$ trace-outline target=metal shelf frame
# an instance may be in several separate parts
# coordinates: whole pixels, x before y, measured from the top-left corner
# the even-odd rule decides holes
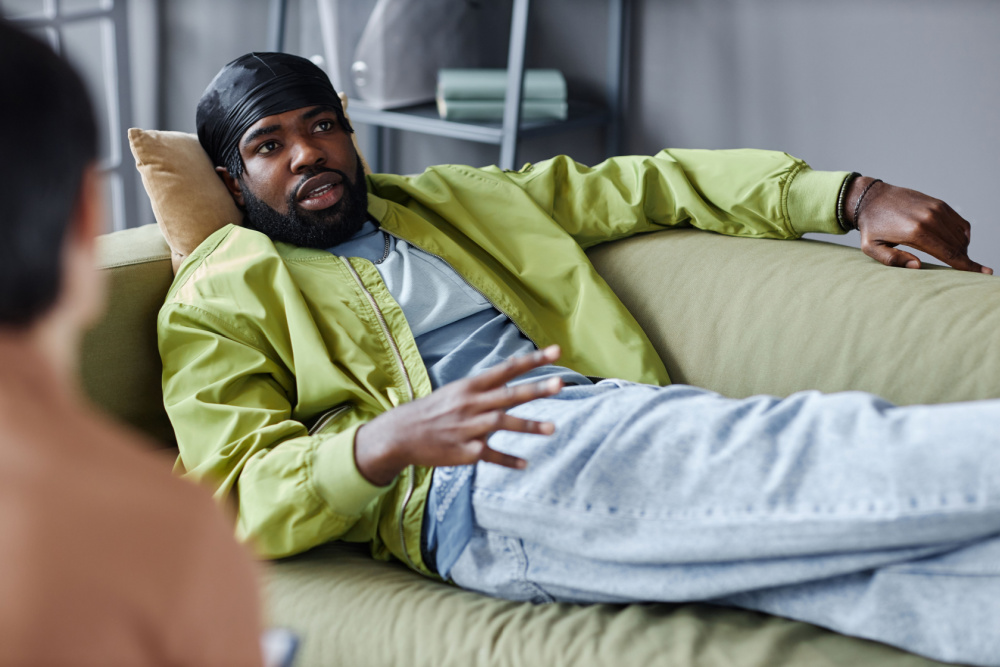
[[[350,100],[349,111],[353,122],[372,126],[371,141],[365,152],[373,171],[380,172],[387,166],[389,153],[389,130],[403,130],[497,145],[501,148],[498,165],[506,170],[516,168],[519,139],[563,131],[586,126],[606,125],[606,154],[611,157],[620,151],[622,114],[627,76],[627,59],[630,0],[609,0],[608,13],[605,105],[601,107],[570,101],[568,120],[562,121],[521,121],[520,116],[530,0],[513,0],[507,68],[508,74],[503,117],[501,123],[458,122],[440,119],[433,104],[390,110],[382,110],[367,106],[362,101]],[[287,0],[271,0],[269,32],[269,45],[272,50],[283,51]],[[335,36],[328,32],[323,23],[323,39],[328,54],[333,52]]]
[[[469,122],[451,121],[440,118],[436,105],[428,104],[391,110],[381,110],[370,107],[360,101],[352,100],[348,106],[352,122],[369,124],[388,129],[411,131],[501,146],[513,151],[515,132],[511,132],[505,124],[500,122]],[[576,127],[606,124],[611,116],[605,107],[570,100],[568,118],[563,121],[521,121],[516,132],[518,139]]]
[[[61,54],[63,50],[62,30],[68,26],[100,21],[102,28],[101,60],[104,79],[108,86],[103,92],[110,117],[97,122],[107,122],[109,154],[98,166],[109,180],[112,194],[112,230],[121,230],[138,220],[137,172],[130,160],[126,159],[127,130],[132,124],[132,100],[128,37],[127,0],[103,0],[93,8],[73,11],[63,7],[61,0],[45,0],[41,14],[10,17],[13,23],[24,30],[44,32],[53,50]]]

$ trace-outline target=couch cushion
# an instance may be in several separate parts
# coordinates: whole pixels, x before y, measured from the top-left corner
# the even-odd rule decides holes
[[[155,218],[174,256],[173,261],[175,267],[209,235],[226,224],[241,224],[242,214],[229,194],[195,135],[181,132],[149,131],[133,128],[128,133],[130,145],[145,188],[151,202]]]

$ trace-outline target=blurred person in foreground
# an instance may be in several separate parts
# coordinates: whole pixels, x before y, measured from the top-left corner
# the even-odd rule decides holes
[[[102,312],[104,288],[95,266],[95,237],[103,223],[95,116],[80,77],[45,45],[0,20],[0,125],[5,129],[5,158],[0,166],[2,244],[0,248],[0,535],[0,664],[149,665],[260,665],[259,611],[253,562],[232,537],[227,522],[206,491],[170,475],[170,464],[138,436],[94,414],[82,398],[76,375],[81,334]]]

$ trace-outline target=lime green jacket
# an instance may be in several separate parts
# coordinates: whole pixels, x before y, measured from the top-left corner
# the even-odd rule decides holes
[[[353,452],[356,429],[388,409],[430,394],[432,387],[407,322],[370,261],[277,243],[245,228],[228,226],[211,235],[181,266],[157,320],[165,404],[177,437],[181,465],[189,476],[214,486],[218,498],[231,500],[237,511],[237,533],[266,557],[285,557],[334,539],[370,542],[377,558],[393,555],[426,574],[420,551],[420,531],[431,469],[411,466],[386,487],[373,486],[358,472]],[[560,363],[583,374],[659,384],[670,382],[665,368],[640,327],[592,267],[583,251],[590,246],[644,232],[691,226],[726,234],[760,238],[795,238],[809,231],[840,233],[835,216],[836,198],[847,172],[817,172],[788,155],[772,152],[671,150],[652,157],[618,157],[590,169],[561,156],[516,172],[455,166],[435,167],[416,177],[377,175],[369,177],[369,212],[385,231],[445,260],[540,347],[556,343],[564,350]]]

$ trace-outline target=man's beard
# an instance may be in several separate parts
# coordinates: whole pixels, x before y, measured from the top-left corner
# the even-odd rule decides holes
[[[273,240],[289,243],[297,246],[324,249],[340,244],[354,236],[367,219],[367,190],[362,162],[359,157],[353,183],[343,171],[318,167],[304,174],[299,184],[320,173],[331,172],[340,175],[344,188],[344,194],[340,200],[328,208],[317,211],[298,209],[294,193],[287,199],[289,214],[282,214],[254,195],[241,179],[245,211],[245,226],[263,233]]]

